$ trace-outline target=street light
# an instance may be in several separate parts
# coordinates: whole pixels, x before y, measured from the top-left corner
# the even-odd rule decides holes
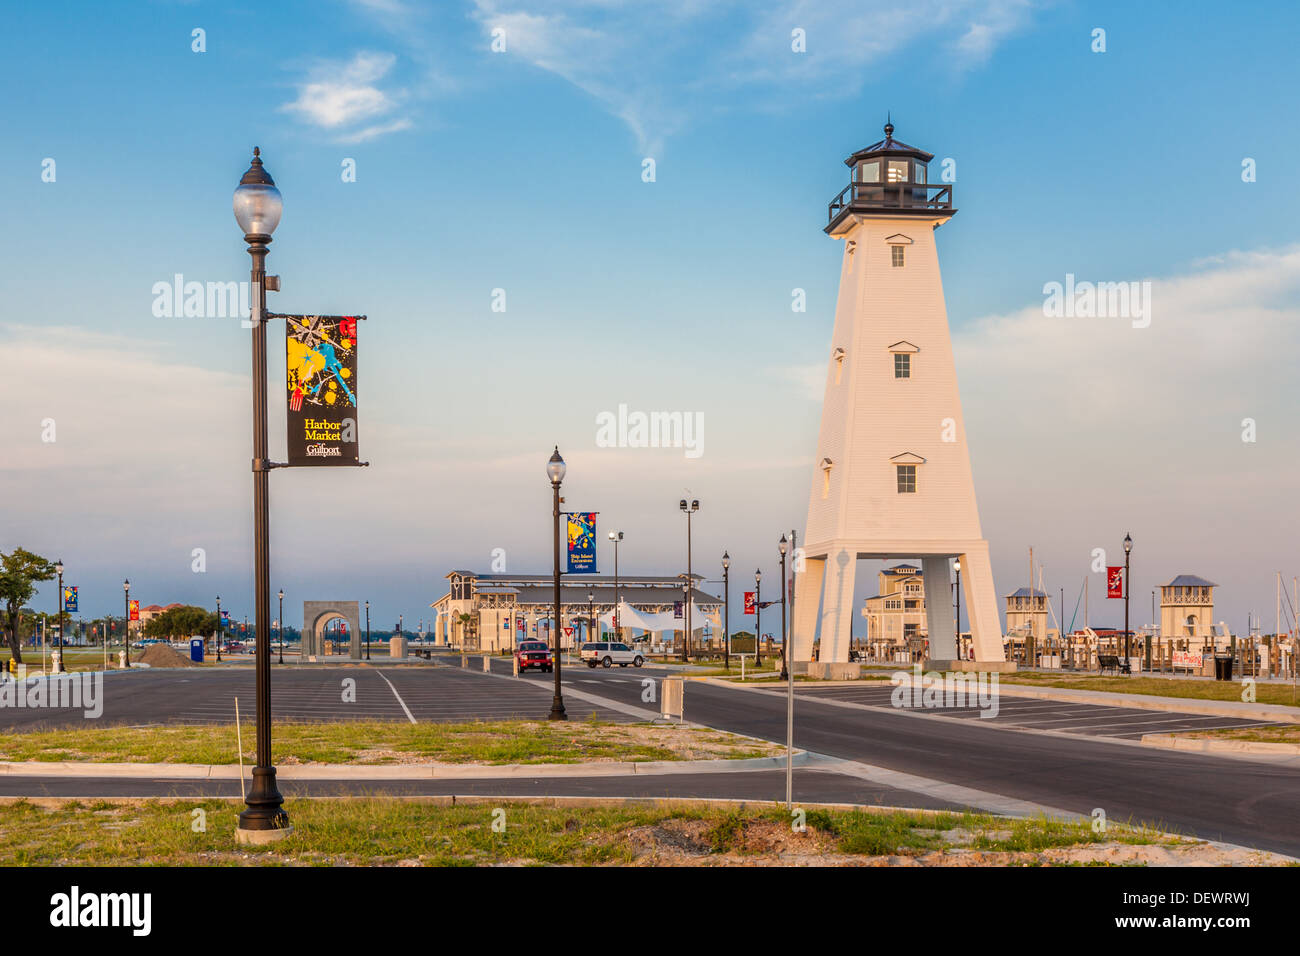
[[[224,629],[221,616],[221,600],[218,595],[216,599],[218,626],[218,633],[216,641],[216,650],[217,662],[221,663],[221,644],[224,637]]]
[[[781,577],[782,595],[781,599],[782,617],[782,663],[780,680],[789,680],[787,646],[788,648],[786,601],[787,586],[786,581],[786,557],[788,546],[787,539],[783,533],[778,545],[781,564]]]
[[[365,602],[366,620],[366,660],[370,661],[370,603],[367,599]]]
[[[124,640],[125,666],[129,668],[130,664],[129,651],[130,653],[129,602],[130,584],[128,579],[124,579]]]
[[[761,569],[756,569],[755,574],[755,582],[756,586],[755,601],[756,620],[755,625],[755,663],[756,669],[761,663],[761,645],[760,641],[761,631],[761,611],[762,607],[761,600]]]
[[[730,560],[729,553],[725,551],[722,557],[722,564],[724,575],[724,669],[729,671],[729,570]]]
[[[257,761],[245,809],[239,816],[238,836],[275,839],[275,832],[285,835],[290,823],[276,784],[276,771],[272,762],[269,627],[269,582],[270,572],[269,519],[269,470],[273,467],[268,456],[267,414],[266,297],[267,288],[279,289],[278,276],[268,281],[265,268],[268,246],[282,215],[282,197],[260,159],[260,149],[254,148],[253,160],[233,194],[233,211],[251,256],[251,286],[253,443],[252,455],[254,540],[255,544],[256,695]]]
[[[59,615],[59,629],[56,647],[61,652],[56,672],[60,672],[64,670],[61,651],[63,645],[64,619],[63,578],[64,566],[60,558],[55,567],[58,577],[58,584],[57,595]]]
[[[956,647],[958,660],[962,659],[961,634],[961,612],[960,608],[961,592],[960,577],[961,565],[959,556],[954,562],[956,577],[955,591],[956,601]]]
[[[1125,651],[1125,663],[1128,668],[1131,658],[1131,653],[1129,627],[1130,570],[1130,555],[1132,548],[1132,538],[1127,532],[1123,542],[1125,557],[1124,597],[1125,607],[1124,629]],[[1150,669],[1149,655],[1147,661],[1147,669]]]
[[[549,720],[567,720],[561,690],[561,660],[559,634],[559,627],[561,602],[560,583],[560,506],[561,502],[560,489],[566,470],[566,466],[556,447],[546,466],[546,472],[553,489],[553,560],[554,600],[552,632],[554,667],[554,689],[552,706],[549,715]]]
[[[689,502],[685,499],[680,499],[679,508],[687,516],[688,544],[687,594],[684,637],[682,652],[682,662],[689,662],[689,647],[692,631],[693,576],[692,572],[691,539],[691,517],[699,508],[699,499],[693,499]]]
[[[277,629],[277,635],[279,643],[279,664],[283,664],[283,652],[284,648],[283,631],[283,603],[284,593],[281,588],[278,592],[279,603],[278,608],[279,616],[276,623]]]
[[[614,543],[615,553],[615,585],[614,606],[612,621],[616,640],[619,639],[619,594],[620,590],[619,581],[618,545],[624,538],[624,532],[611,530],[607,537]]]

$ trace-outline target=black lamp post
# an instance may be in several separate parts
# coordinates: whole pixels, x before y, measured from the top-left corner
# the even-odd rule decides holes
[[[278,289],[278,277],[267,277],[265,267],[268,245],[282,215],[282,197],[264,166],[256,147],[251,163],[234,193],[233,211],[251,256],[251,283],[253,441],[252,455],[255,561],[256,681],[257,762],[252,772],[253,782],[245,801],[246,809],[239,815],[239,831],[286,831],[290,823],[276,784],[276,771],[272,762],[269,615],[269,471],[273,466],[268,457],[267,411],[266,289]]]
[[[218,626],[218,633],[216,641],[216,652],[217,662],[221,663],[221,646],[224,635],[224,628],[221,615],[221,600],[218,595],[216,599]]]
[[[594,593],[589,589],[588,594],[589,607],[588,628],[588,640],[594,640],[592,636],[594,623]]]
[[[370,604],[367,599],[364,604],[366,613],[366,660],[370,661]]]
[[[283,665],[283,652],[284,648],[283,629],[283,603],[284,593],[281,588],[278,592],[278,602],[277,634],[279,645],[279,658],[278,663]]]
[[[546,466],[546,472],[553,488],[553,565],[554,599],[552,633],[554,668],[554,689],[552,706],[549,715],[549,720],[567,720],[562,696],[559,624],[561,611],[560,570],[560,508],[561,502],[560,489],[566,470],[565,464],[556,447]]]
[[[58,578],[57,597],[58,603],[59,625],[56,647],[60,652],[59,671],[64,670],[61,652],[63,644],[64,620],[63,578],[64,566],[60,558],[55,567]]]
[[[781,576],[782,596],[781,600],[782,616],[782,663],[780,679],[785,681],[789,678],[787,650],[788,646],[786,602],[787,591],[786,564],[786,557],[788,546],[787,539],[783,533],[778,545],[781,563]]]
[[[1129,624],[1130,574],[1130,555],[1132,548],[1132,538],[1127,532],[1123,543],[1125,555],[1124,596],[1125,607],[1124,628],[1125,652],[1125,664],[1127,668],[1131,658]],[[1146,664],[1149,671],[1149,657]]]
[[[130,654],[129,600],[130,586],[129,579],[124,579],[124,641],[125,667],[130,668]]]
[[[961,592],[960,577],[961,567],[960,558],[957,558],[954,563],[956,578],[955,588],[956,620],[956,641],[957,659],[962,660],[961,614],[960,606],[961,598]]]
[[[619,639],[619,620],[620,598],[618,546],[624,537],[624,532],[611,530],[608,535],[609,539],[614,543],[615,553],[615,584],[614,607],[612,615],[612,622],[616,640]]]
[[[755,574],[756,593],[755,594],[755,610],[756,614],[755,631],[755,663],[756,667],[761,664],[761,611],[762,607],[761,598],[761,569],[756,569]]]
[[[729,670],[729,568],[730,562],[729,553],[725,551],[722,557],[722,564],[724,575],[724,669]]]
[[[687,515],[688,558],[686,600],[685,626],[682,653],[682,662],[689,662],[689,649],[692,632],[692,618],[693,588],[691,534],[691,517],[699,508],[699,499],[693,499],[689,502],[685,499],[681,499],[679,503],[679,509]]]

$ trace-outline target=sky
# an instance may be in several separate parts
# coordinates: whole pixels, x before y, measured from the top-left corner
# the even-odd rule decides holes
[[[237,618],[252,611],[249,334],[236,317],[158,315],[156,283],[245,281],[249,262],[229,202],[256,144],[285,198],[267,269],[283,278],[271,309],[369,315],[359,334],[360,469],[292,469],[271,473],[272,591],[283,587],[292,624],[306,599],[370,599],[376,628],[426,620],[451,568],[489,569],[498,548],[511,572],[548,570],[551,493],[544,464],[557,444],[568,463],[565,503],[625,532],[619,567],[627,573],[679,573],[687,561],[681,496],[701,500],[692,525],[694,567],[716,588],[723,549],[733,557],[733,628],[751,566],[777,577],[777,538],[805,521],[842,247],[823,234],[827,203],[848,183],[843,157],[877,139],[888,114],[900,139],[954,162],[957,215],[937,235],[982,523],[1000,594],[1025,585],[1031,546],[1050,594],[1065,590],[1065,624],[1090,573],[1091,624],[1119,625],[1122,603],[1105,600],[1093,550],[1120,564],[1123,534],[1133,534],[1133,621],[1149,622],[1151,589],[1184,572],[1218,582],[1216,617],[1241,633],[1252,610],[1273,630],[1276,573],[1300,575],[1295,539],[1300,264],[1294,99],[1299,9],[1287,4],[1150,4],[964,0],[836,3],[322,0],[273,4],[141,1],[31,5],[6,11],[0,61],[6,96],[0,192],[8,226],[0,237],[0,551],[20,545],[64,562],[87,615],[121,611],[123,577],[143,603],[223,604]],[[1152,322],[1044,315],[1045,283],[1086,280],[1151,282]],[[621,406],[701,417],[700,449],[601,447],[596,422]],[[270,331],[271,455],[284,457],[283,347]],[[874,565],[862,562],[857,597],[875,593]],[[54,587],[45,584],[33,604],[54,610]]]

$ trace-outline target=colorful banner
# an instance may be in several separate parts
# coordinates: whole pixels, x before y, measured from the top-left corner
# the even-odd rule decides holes
[[[1119,566],[1107,567],[1107,599],[1124,598],[1124,591],[1123,568]]]
[[[64,611],[71,613],[78,612],[78,588],[75,586],[65,586],[63,591]]]
[[[597,569],[596,560],[596,512],[566,513],[568,550],[567,573],[574,574],[595,573]]]
[[[756,606],[756,595],[754,591],[744,591],[744,614],[755,614],[757,609]]]
[[[357,421],[357,319],[351,316],[296,316],[286,318],[287,380],[287,444],[289,465],[298,466],[335,465],[356,465],[358,461]]]
[[[674,619],[683,619],[684,602],[679,601],[674,603]]]
[[[140,619],[139,608],[139,600],[133,599],[129,601],[129,619],[132,621],[137,621]]]
[[[229,626],[229,611],[222,611],[220,617],[221,625],[223,629]]]

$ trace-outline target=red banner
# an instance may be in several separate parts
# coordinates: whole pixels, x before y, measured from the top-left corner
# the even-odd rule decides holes
[[[1107,567],[1107,599],[1124,598],[1124,570],[1121,566]]]
[[[140,616],[139,613],[139,600],[129,600],[129,619],[132,621],[138,621]]]
[[[756,614],[756,609],[755,592],[751,591],[744,591],[744,614]]]

